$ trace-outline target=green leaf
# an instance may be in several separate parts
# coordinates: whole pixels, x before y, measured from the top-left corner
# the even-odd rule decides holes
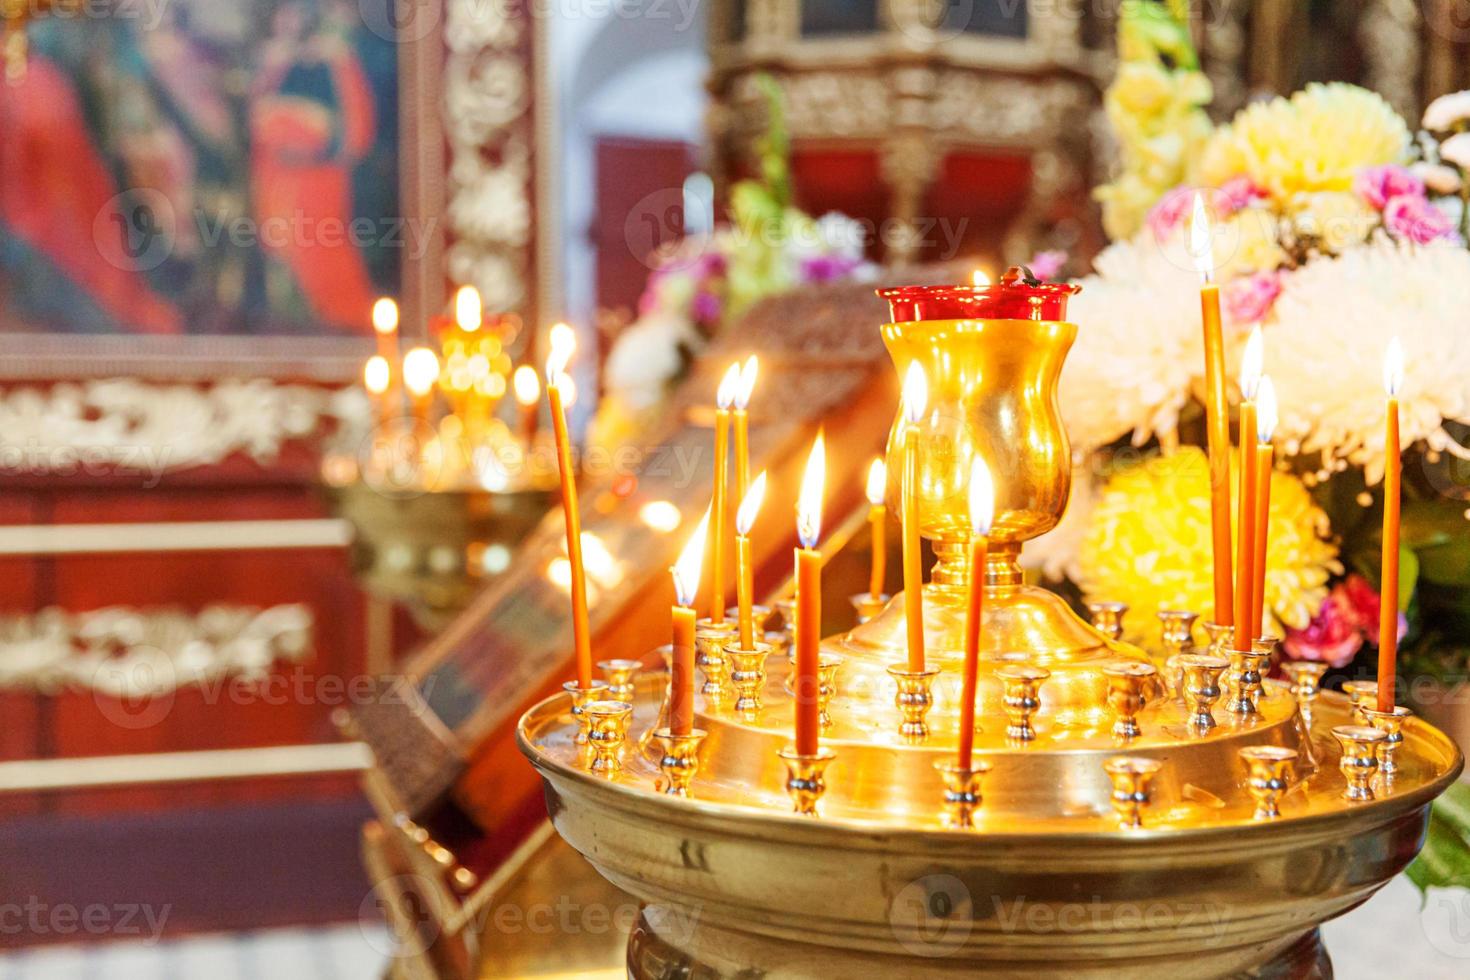
[[[1407,613],[1411,603],[1420,573],[1420,560],[1416,553],[1405,546],[1401,544],[1399,551],[1399,587],[1398,598],[1399,612]]]
[[[1421,576],[1425,581],[1441,585],[1463,587],[1470,586],[1470,534],[1462,533],[1457,537],[1451,538],[1439,544],[1417,551]]]
[[[1432,805],[1430,827],[1424,848],[1405,874],[1423,893],[1430,887],[1470,887],[1470,784],[1456,783]]]

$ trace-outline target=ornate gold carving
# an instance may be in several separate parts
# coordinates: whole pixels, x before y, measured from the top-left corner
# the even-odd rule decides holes
[[[179,610],[112,607],[79,613],[53,608],[34,613],[0,617],[0,688],[30,688],[48,694],[71,686],[121,698],[137,698],[167,694],[185,687],[233,677],[264,678],[277,663],[303,663],[312,652],[314,617],[310,608],[301,604],[283,604],[264,609],[220,604],[192,613]]]

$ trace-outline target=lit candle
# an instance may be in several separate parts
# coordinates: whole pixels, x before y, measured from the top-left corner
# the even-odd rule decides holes
[[[1268,547],[1271,481],[1274,453],[1272,439],[1277,422],[1277,404],[1274,386],[1269,376],[1263,376],[1260,381],[1256,398],[1257,432],[1257,444],[1253,449],[1256,455],[1254,465],[1257,509],[1253,523],[1253,567],[1251,628],[1264,637],[1264,591],[1267,566],[1266,559]]]
[[[515,370],[512,379],[513,390],[519,408],[521,434],[528,446],[534,442],[538,420],[538,405],[540,394],[540,382],[535,368],[529,365],[522,365]]]
[[[390,404],[386,395],[391,383],[391,369],[389,361],[381,355],[374,355],[367,360],[364,366],[364,385],[372,398],[380,423],[386,423],[391,416]]]
[[[825,468],[824,440],[820,432],[813,445],[805,470],[797,505],[797,527],[800,545],[795,554],[796,576],[796,602],[795,673],[792,686],[795,704],[795,743],[798,754],[815,755],[819,746],[819,685],[818,670],[821,624],[821,554],[816,548],[820,536]]]
[[[750,473],[748,424],[748,407],[757,378],[759,363],[756,355],[752,355],[745,361],[741,371],[739,384],[735,394],[732,414],[737,495],[743,499],[750,487]]]
[[[559,322],[552,325],[548,331],[548,345],[552,353],[561,350],[574,351],[576,347],[576,333],[574,328],[563,322]]]
[[[1257,511],[1256,496],[1255,455],[1253,448],[1257,442],[1256,406],[1254,401],[1261,376],[1262,362],[1262,343],[1260,329],[1257,325],[1246,345],[1241,368],[1240,385],[1243,397],[1240,407],[1240,444],[1241,471],[1238,483],[1240,496],[1235,587],[1235,626],[1233,646],[1236,651],[1249,651],[1253,640],[1251,622],[1254,583],[1254,521]]]
[[[404,357],[402,372],[403,382],[410,396],[416,421],[428,423],[434,389],[439,377],[439,361],[433,351],[426,347],[417,347],[410,350]]]
[[[467,285],[457,290],[455,297],[455,323],[462,332],[471,333],[479,330],[483,321],[483,308],[480,295],[475,287]]]
[[[375,301],[372,310],[371,317],[376,337],[378,355],[390,364],[398,360],[398,343],[399,311],[394,299],[383,297]]]
[[[553,348],[546,366],[547,390],[556,446],[570,570],[570,590],[572,602],[576,670],[578,686],[586,690],[592,684],[592,664],[586,588],[586,576],[583,558],[578,502],[564,402],[566,394],[564,387],[567,380],[565,368],[573,347]]]
[[[1190,234],[1190,250],[1202,278],[1201,303],[1205,364],[1205,380],[1211,503],[1214,603],[1214,622],[1229,627],[1234,621],[1232,580],[1230,497],[1230,432],[1225,387],[1225,370],[1219,287],[1213,280],[1212,234],[1201,195],[1195,194]]]
[[[866,483],[866,496],[870,505],[868,517],[871,533],[870,597],[875,600],[882,598],[886,575],[886,508],[884,502],[886,490],[886,467],[882,458],[875,458],[871,464]]]
[[[750,534],[763,501],[766,484],[766,475],[763,470],[743,497],[736,516],[737,586],[739,641],[742,650],[753,650],[754,635],[753,610],[753,564]]]
[[[740,383],[741,369],[739,362],[731,365],[723,377],[717,391],[715,420],[713,514],[711,529],[711,585],[709,619],[712,624],[724,624],[727,594],[725,582],[726,561],[725,548],[727,533],[729,475],[728,471],[730,412]]]
[[[969,550],[970,565],[965,626],[965,656],[959,739],[959,768],[969,770],[972,762],[978,677],[978,666],[983,607],[984,579],[988,547],[988,538],[993,520],[994,494],[990,471],[982,459],[976,458],[972,467],[969,492],[971,535]]]
[[[1384,360],[1384,387],[1387,395],[1381,573],[1377,710],[1387,712],[1395,708],[1396,658],[1398,641],[1401,472],[1402,467],[1399,422],[1399,396],[1404,382],[1404,351],[1396,336],[1387,347]]]
[[[908,369],[903,387],[902,402],[905,424],[903,435],[903,469],[901,510],[904,591],[909,670],[917,672],[925,669],[921,550],[918,501],[919,433],[918,423],[924,413],[927,403],[927,380],[919,363],[913,362]]]
[[[978,288],[989,287],[992,283],[990,276],[982,269],[977,269],[972,272],[972,285]]]
[[[707,509],[703,518],[685,546],[671,571],[674,585],[676,602],[672,609],[672,644],[669,727],[674,735],[688,735],[693,727],[694,674],[696,612],[695,607],[711,511]]]

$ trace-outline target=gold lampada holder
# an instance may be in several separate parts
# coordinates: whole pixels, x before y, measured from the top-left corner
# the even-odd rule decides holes
[[[762,974],[798,977],[897,975],[932,980],[964,974],[1037,980],[1062,975],[1192,978],[1331,975],[1316,925],[1355,906],[1404,869],[1423,839],[1430,801],[1456,779],[1464,762],[1452,741],[1428,724],[1398,718],[1392,792],[1378,771],[1387,733],[1353,718],[1347,697],[1325,690],[1305,704],[1281,682],[1257,676],[1270,653],[1255,647],[1238,664],[1252,713],[1224,712],[1222,690],[1239,700],[1241,683],[1223,683],[1232,631],[1202,624],[1210,643],[1174,649],[1184,676],[1182,697],[1157,697],[1158,678],[1145,685],[1144,652],[1089,624],[1051,592],[1025,584],[1018,563],[1023,542],[1054,527],[1066,504],[1071,457],[1056,402],[1057,380],[1075,325],[1023,315],[1015,319],[914,320],[887,324],[882,332],[900,374],[918,359],[930,381],[930,411],[920,422],[920,522],[938,561],[922,593],[929,702],[894,704],[906,657],[905,603],[897,596],[868,622],[823,642],[821,687],[841,672],[816,755],[800,756],[790,749],[794,710],[787,657],[772,657],[758,717],[737,712],[725,660],[694,705],[701,749],[660,739],[666,678],[646,673],[634,678],[633,719],[615,780],[588,766],[566,693],[534,707],[521,721],[518,741],[557,799],[556,829],[609,879],[645,904],[628,949],[627,973],[638,980],[664,977],[667,965],[714,980]],[[962,772],[957,762],[968,543],[967,476],[976,453],[995,464],[996,517],[981,581],[985,591],[973,762]],[[957,900],[1063,906],[1085,879],[1096,910],[1076,930],[934,929],[937,888],[936,867],[946,882],[986,882],[987,893]],[[1176,896],[1177,911],[1130,926],[1140,900]],[[1201,901],[1217,912],[1210,943],[1200,944],[1193,917]],[[667,927],[707,911],[715,901],[722,912],[691,931]],[[1112,728],[1126,716],[1137,726],[1122,756]],[[923,739],[902,738],[898,728],[911,720],[925,725]],[[1046,290],[1010,279],[995,289]],[[690,856],[718,875],[690,873]]]

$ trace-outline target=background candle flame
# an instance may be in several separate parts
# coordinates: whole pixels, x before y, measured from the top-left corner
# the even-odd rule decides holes
[[[514,393],[518,403],[524,406],[530,406],[538,401],[540,394],[540,381],[535,369],[529,365],[522,365],[514,372],[512,381]]]
[[[376,300],[372,309],[372,320],[375,331],[382,335],[388,335],[396,332],[399,324],[399,312],[396,302],[392,299],[385,296]]]
[[[762,505],[766,486],[766,472],[762,471],[752,482],[738,509],[736,517],[736,532],[742,536],[748,536]]]
[[[731,364],[723,376],[717,390],[716,401],[718,409],[729,410],[733,405],[741,383],[742,371],[739,361]]]
[[[822,514],[822,501],[825,479],[825,457],[824,436],[820,431],[813,445],[806,466],[797,504],[797,522],[798,534],[803,547],[808,549],[815,548],[820,537]]]
[[[391,370],[387,359],[381,356],[375,355],[368,359],[364,367],[364,386],[371,394],[379,395],[385,392],[389,387]]]
[[[874,507],[883,505],[885,499],[887,478],[886,465],[883,459],[879,457],[874,459],[869,469],[865,491],[868,502]]]
[[[711,512],[711,508],[707,508],[703,516],[671,569],[678,605],[688,608],[694,605],[698,591]]]
[[[734,407],[741,410],[747,410],[757,378],[759,366],[757,355],[751,355],[745,362],[740,372],[739,383],[734,395]]]
[[[564,349],[570,352],[576,350],[576,334],[574,328],[563,322],[559,322],[552,325],[548,332],[549,346],[553,352]]]
[[[1239,382],[1242,395],[1245,399],[1254,400],[1260,383],[1263,367],[1263,340],[1259,323],[1253,330],[1245,346],[1242,358]]]
[[[479,329],[483,321],[483,308],[480,294],[475,287],[467,285],[461,287],[455,294],[455,322],[460,329],[466,332],[473,332]]]
[[[972,285],[976,287],[985,287],[990,286],[992,281],[987,273],[982,269],[975,269],[972,274]]]
[[[1212,280],[1214,267],[1212,227],[1201,194],[1195,193],[1193,201],[1193,209],[1190,224],[1189,252],[1197,270],[1207,283]]]
[[[567,345],[559,346],[553,343],[552,350],[547,359],[545,369],[546,385],[563,390],[566,379],[565,369],[574,350],[573,346]]]
[[[1267,375],[1260,379],[1256,396],[1257,410],[1257,438],[1260,445],[1267,445],[1271,443],[1278,420],[1278,409],[1277,398],[1271,378]]]
[[[1405,356],[1403,347],[1399,338],[1395,336],[1389,343],[1385,352],[1383,374],[1385,391],[1391,397],[1397,397],[1402,389],[1405,377]]]
[[[910,424],[916,424],[922,417],[927,406],[928,390],[927,378],[920,364],[916,360],[909,365],[902,390],[902,401],[905,419]]]
[[[403,383],[414,396],[421,397],[428,394],[438,379],[439,373],[439,361],[433,351],[426,347],[417,347],[412,349],[405,355],[403,365]]]
[[[973,462],[969,489],[969,502],[970,520],[972,531],[975,536],[987,536],[990,532],[994,517],[994,487],[990,470],[982,458],[977,457]]]

